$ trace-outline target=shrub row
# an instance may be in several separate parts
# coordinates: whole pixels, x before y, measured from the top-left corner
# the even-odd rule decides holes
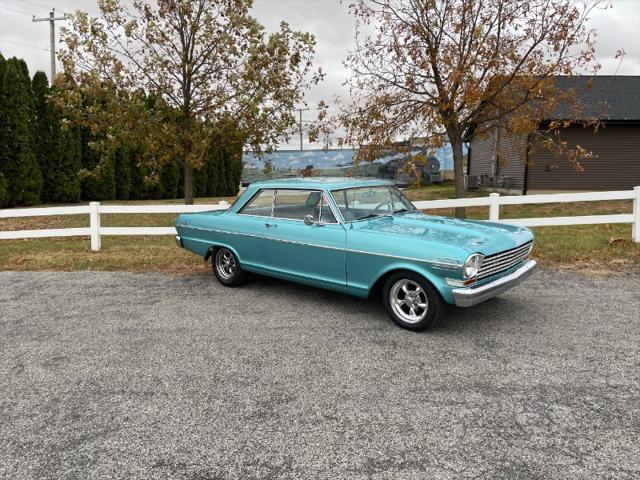
[[[134,146],[123,146],[110,153],[108,159],[97,168],[101,154],[91,147],[96,138],[87,129],[68,122],[48,98],[52,90],[44,73],[39,71],[30,79],[28,68],[23,60],[14,57],[6,60],[0,53],[0,207],[46,203],[64,203],[94,200],[129,200],[182,198],[184,194],[183,169],[175,162],[160,167],[160,172],[150,172],[139,159],[145,154]],[[206,157],[203,168],[195,172],[194,185],[194,196],[232,196],[237,194],[242,172],[241,151],[211,150]],[[80,175],[81,171],[91,174]],[[157,179],[150,183],[149,178]]]

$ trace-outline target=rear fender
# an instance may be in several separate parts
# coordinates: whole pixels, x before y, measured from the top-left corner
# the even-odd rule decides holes
[[[216,243],[209,246],[203,258],[205,262],[208,261],[217,249],[222,248],[226,248],[231,251],[242,264],[242,260],[235,248],[225,243],[216,242]]]

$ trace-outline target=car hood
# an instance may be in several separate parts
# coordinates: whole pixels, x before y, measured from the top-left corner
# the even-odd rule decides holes
[[[363,232],[377,233],[387,235],[395,235],[409,239],[422,240],[461,248],[470,253],[476,252],[488,255],[516,247],[533,239],[533,234],[528,228],[512,225],[483,221],[467,220],[416,213],[407,213],[398,215],[376,218],[365,221],[352,223],[353,227]]]

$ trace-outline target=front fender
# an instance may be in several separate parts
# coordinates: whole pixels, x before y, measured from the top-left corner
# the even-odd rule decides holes
[[[414,272],[422,276],[432,284],[440,294],[444,301],[451,304],[454,303],[452,292],[452,287],[446,283],[445,278],[455,276],[460,274],[451,270],[439,269],[426,265],[404,261],[396,261],[381,268],[374,274],[373,278],[368,286],[368,292],[369,294],[379,280],[394,271],[403,270]]]

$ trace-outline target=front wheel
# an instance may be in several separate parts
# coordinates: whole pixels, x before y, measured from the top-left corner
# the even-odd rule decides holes
[[[214,273],[217,278],[223,285],[231,287],[239,286],[245,283],[247,279],[247,274],[241,267],[236,255],[229,249],[222,247],[217,250],[212,258],[212,265]]]
[[[438,293],[430,283],[420,275],[409,272],[399,272],[390,276],[385,282],[383,292],[383,302],[388,314],[396,324],[405,329],[416,331],[422,331],[442,316],[444,309],[444,304]]]

